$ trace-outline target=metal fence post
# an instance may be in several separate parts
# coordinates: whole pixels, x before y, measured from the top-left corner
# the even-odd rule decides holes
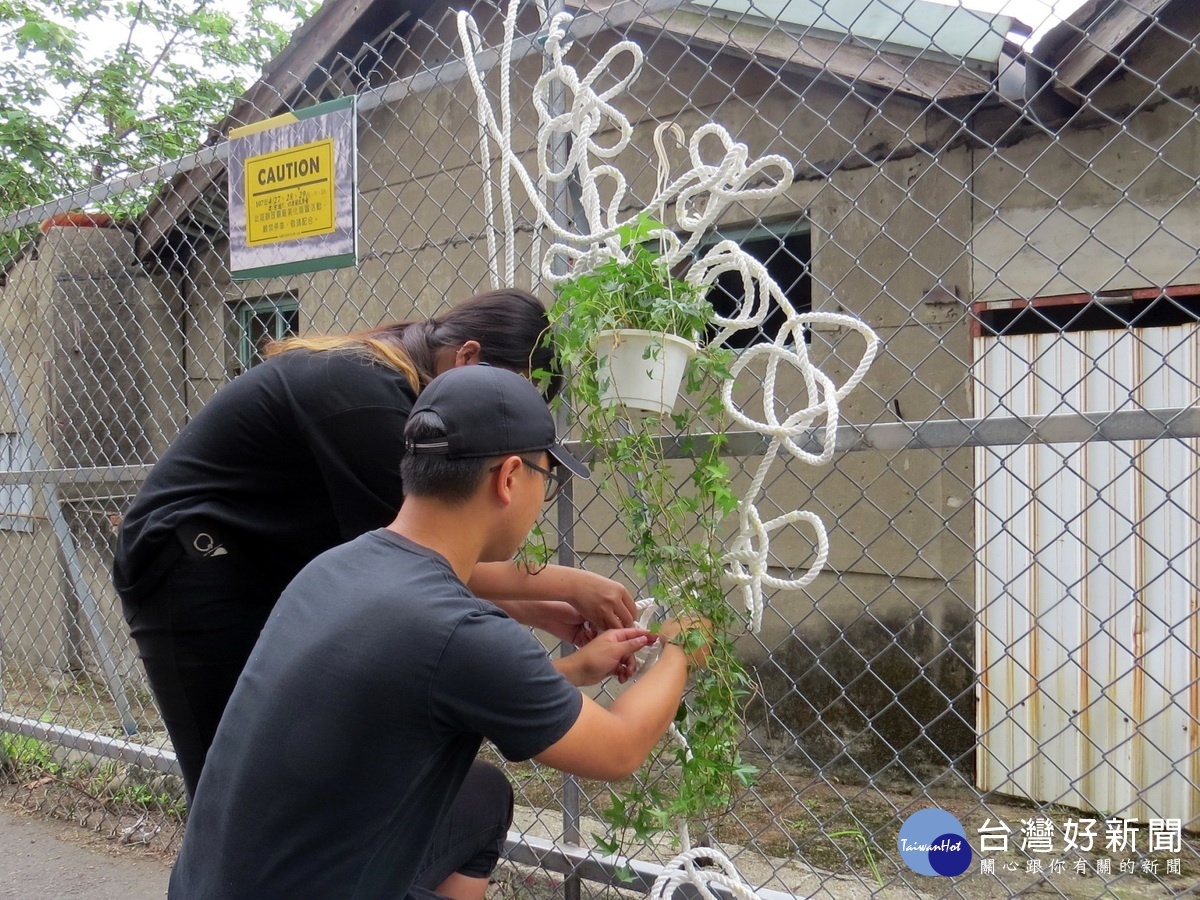
[[[137,726],[106,636],[97,604],[86,579],[75,542],[59,501],[57,489],[52,483],[42,482],[39,486],[40,496],[55,537],[59,559],[67,581],[88,624],[102,668],[107,686],[117,708],[123,730],[128,736],[137,733]],[[4,343],[0,340],[0,380],[17,425],[17,432],[25,446],[32,469],[46,469],[46,457],[32,430],[24,405],[15,373],[11,365]]]

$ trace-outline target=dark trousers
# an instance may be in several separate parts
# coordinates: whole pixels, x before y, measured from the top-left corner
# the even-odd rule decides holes
[[[477,878],[487,878],[493,870],[503,850],[504,842],[511,824],[513,811],[513,793],[510,783],[500,770],[490,764],[475,760],[450,810],[434,831],[430,846],[426,850],[422,866],[408,895],[413,900],[436,897],[435,889],[450,875],[456,873]]]
[[[202,559],[179,556],[150,592],[135,602],[125,601],[125,615],[177,756],[189,798],[193,797],[206,756],[230,694],[283,587],[278,578],[264,577],[249,560],[234,553]]]

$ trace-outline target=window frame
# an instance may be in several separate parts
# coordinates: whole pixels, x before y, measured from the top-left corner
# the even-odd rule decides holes
[[[809,302],[805,309],[802,304],[794,304],[798,313],[812,310],[812,243],[813,229],[811,221],[806,218],[795,218],[728,227],[718,226],[698,244],[694,252],[694,258],[698,260],[720,241],[729,240],[744,248],[746,244],[771,240],[777,241],[780,248],[784,249],[788,240],[798,237],[806,237],[808,245],[808,257],[800,260],[807,269],[806,277],[809,283]],[[763,332],[761,328],[753,334],[747,344],[729,347],[736,352],[743,352],[751,347],[773,341],[776,335]],[[773,303],[767,312],[764,324],[778,308]],[[790,286],[779,285],[786,294]],[[714,284],[711,291],[722,290]],[[767,261],[759,260],[765,266],[769,266]]]
[[[0,531],[30,533],[34,532],[33,499],[33,484],[0,484]],[[0,471],[30,471],[32,467],[32,457],[27,444],[20,432],[0,432]]]
[[[251,325],[254,319],[268,312],[278,318],[271,337],[274,341],[299,332],[299,300],[293,292],[283,294],[244,299],[235,303],[232,312],[233,323],[236,330],[235,345],[235,368],[238,373],[243,372],[262,362],[252,338]],[[296,313],[296,332],[286,330],[286,313]],[[278,323],[284,323],[282,329]]]

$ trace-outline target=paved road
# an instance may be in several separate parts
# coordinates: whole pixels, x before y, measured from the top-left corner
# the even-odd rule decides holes
[[[155,859],[130,852],[120,854],[106,853],[103,844],[89,841],[84,831],[72,825],[23,813],[0,804],[0,898],[6,900],[54,900],[65,898],[87,898],[91,900],[161,900],[165,897],[169,871],[165,865]]]

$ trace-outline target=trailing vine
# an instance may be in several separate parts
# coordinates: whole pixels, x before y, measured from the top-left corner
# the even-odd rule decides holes
[[[678,739],[649,764],[672,761],[678,766],[678,779],[640,779],[613,795],[604,817],[616,834],[597,838],[602,849],[616,853],[621,831],[639,841],[672,827],[678,819],[699,820],[725,808],[756,772],[741,759],[742,711],[749,693],[749,679],[734,651],[733,636],[746,630],[744,616],[727,602],[718,529],[723,518],[737,509],[738,499],[730,488],[730,470],[722,458],[725,416],[719,386],[729,376],[732,352],[713,345],[702,346],[687,364],[684,388],[687,398],[666,421],[602,401],[607,379],[597,357],[596,334],[602,330],[631,328],[667,332],[694,341],[704,338],[714,312],[701,289],[671,275],[662,257],[641,241],[662,226],[644,216],[637,227],[624,231],[625,252],[561,283],[551,313],[552,339],[560,369],[571,372],[571,400],[582,442],[588,446],[596,487],[612,502],[630,545],[634,575],[647,586],[648,599],[668,617],[702,616],[712,623],[708,667],[698,672],[676,719]],[[682,459],[669,459],[665,447],[673,441],[682,445]],[[713,436],[700,446],[691,435],[707,431]]]

